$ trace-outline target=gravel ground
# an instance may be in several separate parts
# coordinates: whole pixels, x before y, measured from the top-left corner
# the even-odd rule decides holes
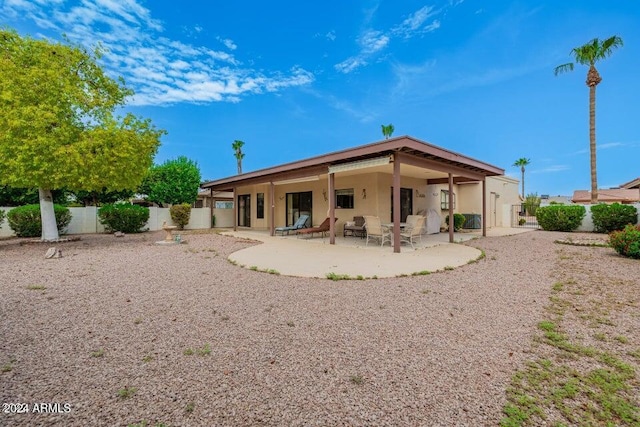
[[[80,241],[58,244],[64,255],[61,259],[43,259],[48,245],[0,241],[0,367],[0,403],[28,403],[51,403],[70,404],[69,412],[49,414],[0,414],[0,425],[127,425],[137,423],[195,426],[206,425],[434,425],[497,425],[511,376],[528,358],[537,322],[542,319],[554,279],[551,274],[558,261],[556,234],[539,231],[507,237],[483,238],[470,243],[486,252],[485,260],[452,270],[425,276],[357,281],[338,281],[278,276],[237,267],[225,260],[229,254],[254,243],[214,234],[182,235],[189,242],[178,246],[157,246],[152,243],[163,238],[162,232],[116,238],[110,235],[86,235]],[[136,388],[130,397],[118,396],[123,389]],[[609,263],[620,259],[598,251]]]

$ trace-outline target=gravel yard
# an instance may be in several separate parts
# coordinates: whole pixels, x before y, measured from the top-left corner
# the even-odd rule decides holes
[[[254,243],[215,234],[182,235],[187,244],[172,246],[153,245],[165,235],[159,232],[116,238],[110,235],[86,235],[79,241],[55,245],[64,251],[61,259],[43,259],[49,244],[18,244],[18,239],[0,241],[0,391],[1,403],[29,403],[31,413],[0,415],[0,425],[56,425],[65,426],[159,424],[175,426],[252,425],[286,426],[369,425],[498,425],[506,399],[505,391],[514,372],[530,358],[532,339],[549,299],[558,261],[556,234],[539,231],[507,237],[484,238],[469,243],[486,251],[485,259],[456,269],[423,276],[370,280],[331,281],[324,279],[285,277],[241,268],[226,261],[229,254]],[[593,252],[593,268],[621,260],[605,248],[575,248]],[[33,403],[60,403],[59,413],[33,413]]]

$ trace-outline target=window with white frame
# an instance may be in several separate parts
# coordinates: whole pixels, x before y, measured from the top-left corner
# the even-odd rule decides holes
[[[441,210],[449,210],[449,191],[447,190],[441,190]],[[455,209],[456,203],[456,196],[454,192],[453,194],[453,209]]]

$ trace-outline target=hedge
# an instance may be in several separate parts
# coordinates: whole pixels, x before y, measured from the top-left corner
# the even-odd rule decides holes
[[[18,237],[40,237],[42,234],[42,226],[40,208],[40,204],[32,204],[14,208],[9,211],[7,215],[9,225]],[[70,210],[65,206],[54,204],[54,213],[59,234],[65,234],[66,229],[70,222],[72,217]]]
[[[146,230],[142,230],[149,218],[149,209],[145,207],[123,203],[109,204],[105,205],[98,210],[99,223],[103,224],[108,232],[120,231],[126,233],[138,233]]]
[[[574,231],[581,225],[582,221],[586,214],[586,210],[584,206],[580,205],[552,205],[548,206],[540,207],[536,210],[536,218],[539,224],[544,230],[551,231]]]
[[[635,225],[638,219],[637,209],[631,205],[623,205],[619,203],[615,203],[611,204],[599,204],[591,206],[592,219],[594,224],[594,228],[596,232],[605,233],[610,233],[614,231],[621,230],[628,224]]]

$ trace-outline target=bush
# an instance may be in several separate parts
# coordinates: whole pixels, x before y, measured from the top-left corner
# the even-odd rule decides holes
[[[536,218],[539,224],[544,230],[551,231],[575,231],[581,224],[583,219],[586,214],[586,210],[584,206],[580,205],[549,205],[551,206],[539,207],[536,211]]]
[[[32,204],[14,208],[8,212],[7,216],[9,225],[18,237],[40,237],[42,234],[42,228],[40,208],[40,204]],[[70,222],[72,217],[71,213],[67,207],[54,204],[54,213],[59,234],[65,234],[66,229]]]
[[[636,259],[640,259],[640,226],[628,225],[621,231],[615,231],[610,234],[609,239],[609,244],[621,255]]]
[[[464,224],[466,219],[464,215],[458,213],[454,213],[454,231],[457,231],[461,229]],[[449,217],[448,214],[445,218],[445,221],[448,227],[449,224]]]
[[[4,221],[6,214],[5,216],[5,211],[1,210],[0,211],[0,228],[1,228]]]
[[[539,208],[541,202],[541,198],[535,193],[530,193],[526,198],[523,204],[524,210],[528,213],[526,215],[535,216],[538,208]]]
[[[188,223],[190,218],[191,209],[191,205],[187,203],[182,204],[174,205],[170,207],[170,212],[171,218],[181,231]]]
[[[98,210],[99,222],[104,225],[108,232],[120,231],[127,233],[137,233],[146,230],[142,230],[149,218],[149,209],[145,207],[122,203],[117,204],[109,204],[105,205]]]
[[[637,210],[633,205],[623,205],[619,203],[614,203],[612,204],[599,204],[591,206],[592,217],[595,231],[602,233],[610,233],[614,231],[622,230],[627,224],[635,225],[638,219]]]

